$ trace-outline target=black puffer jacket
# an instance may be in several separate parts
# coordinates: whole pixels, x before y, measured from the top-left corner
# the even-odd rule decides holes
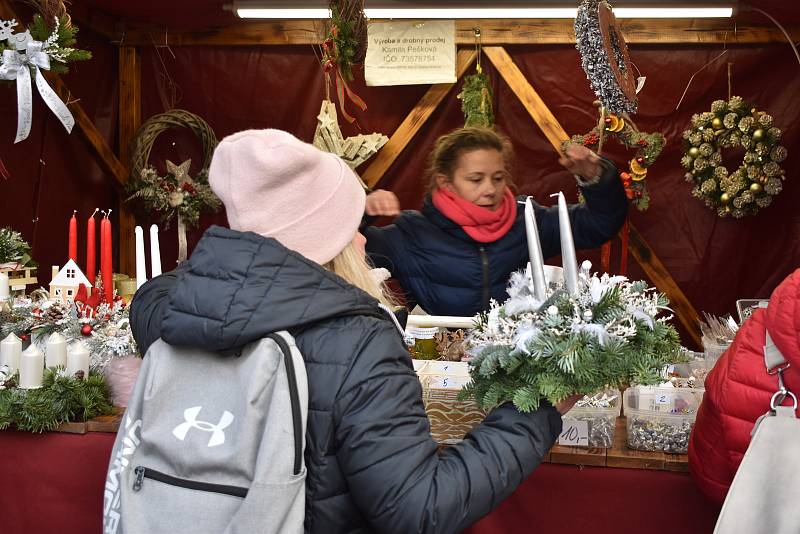
[[[429,423],[423,408],[420,385],[396,326],[369,295],[273,240],[253,234],[213,227],[206,232],[186,266],[148,282],[137,293],[131,308],[131,326],[142,351],[160,337],[170,344],[224,351],[259,339],[268,333],[287,329],[293,332],[306,362],[309,385],[309,414],[305,455],[308,468],[305,532],[332,534],[370,532],[404,533],[421,532],[458,532],[486,514],[513,491],[538,464],[561,430],[561,418],[550,405],[530,414],[521,414],[509,404],[496,409],[462,443],[439,452],[429,433]]]

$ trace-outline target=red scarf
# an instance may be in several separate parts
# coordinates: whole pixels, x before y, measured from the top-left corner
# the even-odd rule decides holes
[[[465,233],[477,242],[488,243],[496,241],[501,238],[510,230],[514,223],[517,215],[517,204],[514,196],[509,187],[505,189],[503,200],[495,211],[477,205],[446,189],[439,188],[432,192],[432,204],[446,217],[461,226]]]

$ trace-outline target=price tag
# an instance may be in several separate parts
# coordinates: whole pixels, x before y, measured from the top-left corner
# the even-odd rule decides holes
[[[655,400],[654,400],[657,410],[659,406],[670,406],[672,402],[672,398],[671,394],[658,392],[655,396]]]
[[[433,389],[448,389],[461,390],[472,379],[468,376],[432,376],[429,383],[429,387]]]
[[[559,436],[558,445],[573,446],[588,446],[589,433],[588,430],[588,421],[584,421],[571,419],[565,419],[563,423],[562,433]]]

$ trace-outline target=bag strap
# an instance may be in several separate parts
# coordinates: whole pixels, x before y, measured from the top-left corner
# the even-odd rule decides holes
[[[302,469],[303,451],[303,432],[302,425],[303,415],[301,412],[301,406],[297,378],[297,374],[295,370],[293,355],[289,343],[293,343],[292,337],[285,330],[277,333],[271,333],[266,336],[275,342],[283,354],[286,373],[289,385],[290,404],[292,412],[294,445],[295,458],[293,472],[297,476]]]
[[[773,412],[781,405],[788,395],[793,401],[795,411],[798,406],[798,399],[792,392],[786,389],[783,378],[783,373],[791,366],[774,343],[768,331],[766,331],[766,342],[763,350],[766,369],[769,375],[777,375],[779,389],[773,395],[770,402],[770,408]]]

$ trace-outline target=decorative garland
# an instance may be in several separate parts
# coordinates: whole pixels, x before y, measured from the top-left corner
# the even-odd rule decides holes
[[[9,227],[4,227],[0,229],[0,264],[12,263],[17,264],[21,267],[35,267],[36,263],[31,259],[31,250],[30,246],[24,239],[21,234]]]
[[[667,322],[672,316],[657,317],[668,305],[668,299],[642,282],[630,282],[623,276],[589,275],[590,263],[584,262],[580,272],[578,294],[570,295],[561,286],[553,287],[546,302],[537,301],[531,293],[530,279],[521,273],[512,274],[508,291],[511,298],[502,305],[492,301],[490,312],[476,317],[477,326],[470,335],[471,352],[478,354],[469,362],[472,380],[462,394],[473,395],[482,407],[491,408],[505,402],[513,402],[518,409],[526,412],[538,408],[541,397],[555,403],[573,394],[593,394],[608,387],[621,387],[631,384],[660,384],[660,369],[681,358],[678,334]]]
[[[122,300],[115,300],[111,305],[98,300],[94,306],[81,303],[66,305],[50,300],[37,300],[33,298],[15,299],[9,310],[0,311],[0,335],[3,339],[12,333],[24,341],[30,340],[40,345],[42,350],[50,334],[57,332],[64,336],[68,342],[81,340],[91,354],[91,368],[101,372],[112,358],[126,357],[137,354],[138,350],[129,325],[129,309]]]
[[[330,100],[329,92],[331,72],[333,71],[336,91],[343,117],[350,123],[354,123],[356,119],[347,112],[345,104],[345,94],[349,100],[363,111],[367,109],[366,103],[356,94],[351,90],[347,82],[353,80],[352,64],[363,62],[366,55],[367,43],[367,20],[364,11],[364,0],[330,0],[329,5],[331,14],[330,29],[326,38],[322,45],[322,62],[326,80],[326,100]]]
[[[184,110],[177,109],[149,118],[138,131],[134,141],[131,165],[132,179],[128,187],[130,195],[129,200],[137,198],[142,200],[147,210],[159,213],[167,225],[174,218],[178,218],[179,255],[178,260],[183,261],[187,259],[186,226],[194,226],[198,224],[200,214],[204,212],[216,212],[222,204],[208,186],[208,169],[217,141],[215,134],[208,124],[199,116]],[[202,143],[204,158],[201,172],[194,178],[189,176],[190,159],[178,165],[167,160],[167,175],[161,175],[148,162],[155,139],[163,132],[177,127],[186,128],[192,131]]]
[[[9,377],[0,371],[0,430],[11,427],[21,431],[40,432],[56,429],[60,424],[72,421],[87,421],[101,415],[108,415],[114,412],[103,375],[90,372],[89,377],[84,379],[82,370],[74,376],[66,376],[61,368],[49,368],[44,371],[42,387],[37,389],[21,389],[16,387],[19,381],[19,373]]]
[[[574,26],[576,37],[576,46],[581,56],[581,63],[593,90],[606,108],[615,113],[635,113],[638,105],[636,93],[636,84],[626,44],[620,28],[608,3],[600,0],[583,0],[579,7]]]
[[[602,147],[603,141],[606,135],[611,136],[628,148],[636,149],[635,155],[628,163],[630,172],[624,172],[620,174],[628,199],[632,201],[634,206],[641,211],[647,210],[649,206],[649,196],[646,184],[648,169],[659,156],[665,144],[665,137],[660,133],[647,133],[641,132],[633,125],[631,121],[612,113],[606,116],[601,110],[601,118],[602,128],[598,125],[586,134],[573,136],[569,141],[564,142],[561,150],[565,150],[571,144],[578,144],[599,152]]]
[[[693,115],[692,128],[683,132],[685,152],[680,162],[688,172],[685,176],[686,180],[695,184],[692,195],[703,200],[708,207],[715,210],[720,217],[732,216],[738,218],[757,213],[759,209],[770,205],[774,196],[781,192],[786,172],[778,165],[786,159],[789,151],[779,143],[783,132],[773,125],[772,116],[743,101],[741,97],[735,96],[728,101],[719,100],[712,102],[711,111]],[[732,173],[722,163],[722,149],[742,147],[745,151],[743,163]]]

